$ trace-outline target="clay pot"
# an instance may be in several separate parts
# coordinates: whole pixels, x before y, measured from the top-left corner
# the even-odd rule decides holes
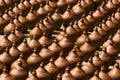
[[[51,44],[51,40],[47,37],[45,32],[44,32],[42,37],[40,38],[38,39],[40,40],[38,40],[41,45],[44,45],[49,46]]]
[[[75,42],[75,45],[73,49],[72,50],[76,49],[75,50],[76,53],[82,60],[84,56],[84,52],[83,54],[82,52],[79,48],[78,44]]]
[[[17,47],[19,51],[21,51],[23,53],[25,60],[31,53],[31,49],[27,43],[27,40],[25,38],[22,43]]]
[[[78,37],[76,41],[79,46],[83,45],[86,41],[88,38],[88,33],[85,31],[83,31],[82,35],[79,37]]]
[[[103,20],[101,24],[102,29],[106,31],[107,33],[110,29],[110,27],[108,27],[105,20]]]
[[[0,41],[0,46],[4,49],[8,47],[12,47],[10,46],[12,45],[10,41],[8,40],[6,35],[4,35],[4,36],[1,42]]]
[[[10,70],[10,75],[14,77],[15,79],[20,80],[22,79],[23,80],[27,78],[27,72],[25,68],[24,69],[21,62],[18,62],[16,66]]]
[[[28,23],[28,19],[24,16],[23,15],[22,11],[19,15],[18,20],[23,24],[24,24]],[[25,29],[25,28],[24,27],[24,29]]]
[[[90,12],[88,16],[87,15],[85,19],[89,22],[88,23],[92,25],[93,24],[95,23],[95,19],[93,15],[92,16],[93,12]]]
[[[42,31],[44,33],[45,31],[47,35],[48,28],[44,25],[42,18],[39,23],[39,27]]]
[[[77,37],[80,36],[80,35],[82,31],[79,26],[78,23],[78,21],[76,20],[73,25],[74,29],[77,31],[78,35],[76,33]]]
[[[14,6],[14,8],[12,9],[15,14],[18,14],[22,12],[23,11],[19,8],[18,7],[18,3],[15,3]]]
[[[37,25],[31,30],[29,34],[32,39],[34,35],[35,37],[36,35],[36,39],[38,39],[42,36],[42,32],[43,33],[39,27],[39,24],[35,24]]]
[[[68,24],[74,17],[73,13],[69,4],[68,7],[66,11],[62,14],[62,17],[65,22],[63,23],[65,23],[65,27],[69,25]]]
[[[46,16],[51,24],[55,25],[56,24],[54,20],[51,16],[52,16],[52,13],[50,11],[47,16]]]
[[[74,48],[71,52],[70,51],[66,57],[66,60],[71,64],[75,64],[77,62],[81,61],[81,59],[77,54],[75,49]]]
[[[75,37],[77,33],[78,32],[74,29],[73,24],[73,22],[70,22],[69,26],[66,28],[66,33],[70,36],[74,36]]]
[[[93,14],[93,16],[96,20],[100,19],[104,17],[104,15],[100,10],[100,8],[99,8],[94,12],[93,12],[92,16]]]
[[[6,34],[7,35],[11,33],[11,31],[14,31],[16,26],[13,22],[12,19],[9,24],[7,24],[4,28],[4,34]]]
[[[14,20],[13,21],[14,23],[17,27],[21,27],[22,29],[23,24],[19,21],[18,16],[19,15],[16,15]]]
[[[27,79],[25,80],[39,80],[36,75],[36,73],[37,72],[33,71],[32,70],[31,75],[29,74]]]
[[[120,20],[120,15],[119,17],[120,13],[120,9],[118,8],[116,13],[115,14],[115,18],[118,20]]]
[[[51,74],[55,74],[58,70],[57,66],[54,64],[54,58],[51,58],[48,64],[45,65],[45,69]],[[53,75],[53,77],[54,77],[54,76]]]
[[[72,10],[74,14],[78,17],[84,13],[85,11],[83,7],[81,6],[80,2],[80,0],[77,4],[72,7]]]
[[[111,78],[105,70],[105,66],[102,66],[100,71],[99,74],[99,78],[102,80],[113,80]]]
[[[7,67],[3,67],[3,71],[1,75],[0,74],[0,79],[3,80],[15,80],[15,78],[9,74]]]
[[[56,37],[57,40],[60,41],[65,37],[66,33],[65,30],[66,32],[66,28],[63,28],[62,30]]]
[[[60,41],[59,42],[58,44],[64,49],[70,49],[73,45],[73,44],[69,38],[67,37],[70,37],[66,34],[64,38]]]
[[[99,55],[99,57],[106,65],[111,64],[107,62],[110,62],[112,60],[112,57],[109,54],[108,55],[105,48],[103,48],[101,54]],[[107,64],[106,63],[107,63]]]
[[[49,5],[49,1],[46,1],[46,3],[44,7],[45,10],[49,13],[49,12],[53,13],[54,9],[55,8],[53,8]]]
[[[98,75],[99,72],[96,70],[93,77],[92,77],[88,80],[101,80]]]
[[[119,65],[120,64],[116,63],[113,68],[113,69],[109,71],[108,75],[114,80],[119,80],[120,78],[120,72]]]
[[[43,59],[39,54],[38,54],[36,49],[34,49],[33,53],[27,58],[27,62],[31,67],[31,69],[33,69],[38,66]]]
[[[92,58],[89,58],[88,62],[82,66],[83,71],[85,72],[88,78],[91,77],[92,73],[94,73],[95,69],[96,69],[93,63],[92,62]]]
[[[103,65],[103,61],[99,58],[99,54],[96,50],[96,52],[93,58],[92,57],[93,61],[93,64],[98,68],[102,66]]]
[[[37,19],[38,14],[33,10],[33,8],[32,6],[29,12],[26,17],[29,21],[30,22],[31,22]]]
[[[60,13],[64,13],[67,7],[67,5],[66,0],[58,0],[57,5]]]
[[[9,21],[13,18],[8,14],[8,10],[6,10],[4,14],[1,16],[7,21]]]
[[[115,18],[115,14],[112,14],[111,21],[117,25],[118,23],[119,25],[119,20]]]
[[[120,35],[120,30],[118,30],[115,35],[114,35],[112,39],[114,43],[119,45],[120,43],[119,39]]]
[[[105,6],[109,9],[107,10],[114,10],[116,7],[116,5],[112,3],[112,0],[110,0],[110,2],[109,0]]]
[[[95,27],[93,32],[88,35],[90,36],[88,36],[90,40],[90,41],[97,42],[102,40],[103,39],[102,35],[98,32],[97,27]]]
[[[0,26],[0,33],[3,33],[4,25],[4,24],[8,22],[3,18],[1,12],[0,14],[0,22],[1,20],[0,24],[1,28]]]
[[[36,38],[36,36],[33,37],[33,38],[29,43],[30,48],[33,50],[34,48],[38,50],[36,51],[39,52],[39,51],[42,47],[42,46],[38,41]]]
[[[9,53],[9,49],[7,47],[4,52],[0,55],[0,62],[2,62],[2,63],[7,65],[8,66],[12,63],[13,59],[13,58]]]
[[[12,46],[9,50],[9,54],[15,59],[19,57],[18,56],[20,55],[20,52],[17,48],[16,44],[12,44]]]
[[[40,18],[44,18],[47,14],[48,12],[46,10],[43,6],[43,4],[40,4],[40,6],[38,10],[37,11],[38,14]]]
[[[52,17],[55,22],[55,30],[59,30],[61,26],[62,22],[63,24],[63,19],[61,15],[58,10],[59,9],[56,9],[54,15],[53,13]]]
[[[12,7],[9,7],[8,13],[11,17],[12,18],[13,18],[17,15],[12,11]]]
[[[103,29],[101,23],[98,28],[97,26],[97,30],[99,34],[103,36],[107,34],[108,33],[104,30]]]
[[[83,0],[81,0],[81,5],[84,9],[88,8],[88,4]]]
[[[108,40],[102,44],[102,48],[104,48],[108,47],[109,44],[114,42],[112,40],[112,36],[111,34],[108,38]]]
[[[15,35],[19,38],[20,44],[22,42],[25,37],[23,33],[22,33],[18,27],[16,27],[15,30]]]
[[[81,68],[81,62],[77,62],[76,67],[73,68],[70,72],[74,78],[75,77],[77,79],[85,80],[85,73]]]
[[[19,38],[15,35],[15,31],[11,31],[11,34],[7,35],[9,36],[7,37],[10,42],[15,44],[18,45],[19,43]]]
[[[87,31],[89,27],[87,25],[84,21],[82,17],[78,22],[78,26],[79,26],[81,30],[83,30]]]
[[[54,62],[54,63],[58,68],[59,69],[65,68],[69,63],[68,62],[63,56],[63,52],[61,50],[60,55]],[[61,63],[61,64],[60,65],[60,63]]]
[[[52,56],[53,54],[53,52],[49,49],[48,48],[46,45],[43,45],[43,48],[40,50],[39,55],[44,59],[46,59]]]
[[[24,4],[23,2],[25,1],[21,0],[19,4],[18,3],[18,8],[22,10],[26,10],[27,8]]]
[[[22,3],[26,6],[24,7],[30,8],[31,6],[31,2],[30,4],[29,0],[26,0]]]
[[[89,39],[86,40],[86,41],[80,48],[81,51],[86,54],[90,52],[94,51],[95,47],[91,44]],[[89,55],[93,55],[91,54],[93,53],[89,54]]]
[[[49,78],[50,74],[48,73],[44,67],[43,63],[39,64],[41,65],[36,69],[36,76],[40,79],[45,80],[49,80]]]
[[[62,76],[62,80],[75,80],[75,78],[70,74],[70,70],[68,66],[65,70],[65,72]]]
[[[106,48],[106,52],[110,55],[112,56],[118,54],[119,51],[118,50],[113,43],[109,43],[109,44]]]
[[[47,32],[48,34],[46,35],[51,36],[52,32],[53,34],[54,28],[54,24],[51,23],[48,18],[45,18],[43,21],[44,24],[48,30]]]
[[[107,22],[106,20],[106,24],[111,30],[111,28],[115,28],[116,26],[116,24],[112,22],[110,18],[108,18]]]
[[[62,49],[60,45],[59,45],[57,40],[55,39],[53,42],[48,48],[55,54],[59,53]]]
[[[11,69],[15,68],[18,64],[20,62],[23,68],[26,68],[24,69],[28,70],[28,63],[26,62],[27,61],[22,58],[24,57],[22,52],[19,56],[19,58],[14,61],[11,65]]]
[[[106,3],[104,1],[100,7],[100,10],[105,16],[108,12],[107,7],[105,5]]]

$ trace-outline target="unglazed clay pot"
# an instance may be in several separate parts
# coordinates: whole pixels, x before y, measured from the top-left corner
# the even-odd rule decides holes
[[[62,76],[62,80],[75,80],[75,78],[70,74],[70,70],[68,66],[65,70],[65,72]]]
[[[20,55],[20,52],[17,48],[16,44],[12,44],[12,46],[9,50],[10,55],[15,59],[19,57],[18,56]]]
[[[67,61],[71,64],[76,64],[74,63],[78,62],[82,60],[77,54],[75,49],[74,48],[71,52],[70,51],[66,57]]]
[[[96,69],[92,61],[92,58],[89,58],[88,62],[82,66],[83,71],[85,72],[88,78],[92,76],[92,75]]]
[[[73,68],[70,72],[74,78],[75,77],[77,79],[85,80],[85,73],[81,68],[81,62],[77,62],[76,67]]]
[[[113,68],[113,69],[109,71],[108,75],[114,80],[119,80],[120,78],[120,72],[119,63],[116,63]]]
[[[97,71],[95,71],[94,76],[89,79],[90,80],[101,80],[98,75],[99,72]]]
[[[77,38],[76,42],[79,46],[83,45],[88,38],[88,33],[85,31],[83,31],[82,35],[81,35]]]
[[[35,24],[37,25],[31,30],[29,34],[32,39],[34,35],[35,37],[36,35],[36,39],[38,39],[42,36],[42,32],[40,28],[39,29],[39,24]]]
[[[44,59],[51,57],[53,54],[53,52],[49,49],[48,48],[46,45],[43,45],[43,48],[40,50],[39,55]]]
[[[17,47],[19,51],[21,51],[23,53],[25,60],[31,53],[31,49],[27,43],[27,40],[25,38],[22,43]]]
[[[48,64],[45,65],[45,69],[51,74],[55,74],[58,70],[57,66],[54,64],[54,58],[51,58]]]
[[[7,35],[9,36],[7,37],[10,42],[15,44],[18,45],[19,43],[19,38],[15,35],[15,31],[11,31],[11,34]]]
[[[18,62],[16,66],[10,70],[10,75],[12,75],[15,79],[20,80],[22,79],[23,80],[27,78],[27,72],[25,68],[24,69],[21,62]]]
[[[9,74],[7,67],[3,67],[3,71],[1,75],[0,74],[0,79],[3,80],[15,80],[15,78]]]
[[[27,58],[27,62],[31,67],[31,69],[33,69],[40,64],[40,62],[44,59],[38,54],[36,49],[34,49],[33,53]]]
[[[50,80],[50,75],[46,70],[44,67],[43,63],[39,64],[41,65],[36,69],[36,75],[39,79],[46,80]]]
[[[19,62],[21,62],[22,67],[26,69],[27,71],[28,69],[28,63],[26,62],[27,61],[22,58],[24,57],[22,52],[19,56],[20,57],[11,64],[11,69],[16,67]]]
[[[6,35],[4,35],[3,38],[0,43],[0,46],[4,49],[8,47],[11,47],[12,45],[12,43],[8,40]]]
[[[113,80],[111,78],[105,70],[105,66],[102,66],[100,71],[99,74],[100,79],[105,80]]]
[[[5,26],[4,30],[4,34],[8,35],[9,33],[10,35],[11,31],[15,30],[16,25],[14,24],[12,20],[11,19],[10,23]]]
[[[58,68],[59,69],[66,67],[69,63],[68,62],[63,56],[63,52],[61,50],[60,55],[54,62],[54,63]],[[60,63],[62,64],[59,64]]]
[[[32,70],[31,75],[29,74],[27,79],[25,80],[39,80],[36,75],[36,73],[37,72],[33,71]]]
[[[36,38],[36,36],[33,36],[32,40],[30,41],[28,45],[29,45],[32,50],[34,49],[38,49],[37,50],[38,53],[42,47],[42,46]]]

